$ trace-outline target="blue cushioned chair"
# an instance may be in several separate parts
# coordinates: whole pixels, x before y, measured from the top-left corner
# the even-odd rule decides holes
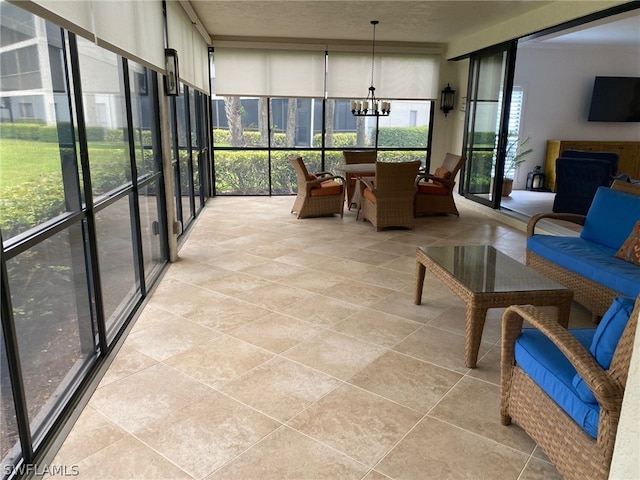
[[[608,477],[640,308],[640,295],[636,300],[625,297],[616,297],[597,328],[566,330],[558,322],[532,306],[513,306],[506,309],[503,319],[501,374],[501,409],[502,423],[508,425],[513,422],[521,426],[542,449],[565,479],[604,479]],[[521,328],[525,319],[535,328]]]

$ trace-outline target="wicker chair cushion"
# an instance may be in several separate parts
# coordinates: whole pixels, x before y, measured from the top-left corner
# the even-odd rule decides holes
[[[448,189],[440,184],[431,182],[424,181],[420,181],[418,184],[418,192],[421,193],[431,195],[448,195],[449,192]]]
[[[514,352],[516,364],[588,434],[593,438],[597,437],[600,408],[598,404],[589,403],[582,400],[573,385],[573,380],[576,374],[575,369],[562,353],[543,333],[535,329],[523,329],[522,335],[516,340]],[[570,329],[569,332],[587,349],[594,335],[594,329]]]
[[[631,233],[615,255],[616,257],[640,266],[640,220],[635,225]]]
[[[634,306],[635,300],[624,297],[617,297],[603,317],[596,329],[592,329],[594,334],[589,350],[603,369],[609,369],[615,351],[623,331],[627,324]],[[572,383],[579,397],[584,401],[589,403],[596,404],[597,400],[580,375],[576,373],[573,379]]]
[[[362,195],[373,203],[376,203],[376,198],[374,194],[369,188],[365,188],[362,194]]]
[[[445,179],[450,179],[451,177],[451,172],[445,168],[439,167],[435,170],[434,174],[437,178],[438,177]]]
[[[634,195],[604,187],[599,187],[596,193],[592,204],[586,216],[584,226],[580,234],[581,238],[609,247],[617,251],[626,240],[636,224],[640,219],[640,196]]]
[[[567,237],[535,234],[527,239],[527,249],[551,262],[556,264],[605,286],[625,296],[636,297],[640,294],[640,272],[639,267],[629,262],[625,262],[615,258],[615,250],[592,242],[586,241],[579,237]]]
[[[342,192],[342,185],[334,180],[328,180],[321,183],[319,187],[312,188],[310,191],[310,196],[314,197],[334,195],[340,195]]]
[[[615,350],[633,309],[635,301],[633,298],[621,297],[616,297],[598,325],[590,348],[590,352],[604,369],[609,369]]]

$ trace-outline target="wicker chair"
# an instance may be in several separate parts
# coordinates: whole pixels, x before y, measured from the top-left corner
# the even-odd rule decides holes
[[[430,214],[451,214],[460,216],[453,197],[456,176],[464,163],[466,158],[463,156],[447,153],[447,154],[441,166],[437,168],[434,174],[420,174],[416,179],[416,190],[414,211],[415,215]]]
[[[377,158],[377,154],[375,150],[347,150],[349,151],[343,151],[344,164],[376,163]],[[352,201],[358,178],[358,177],[350,173],[345,173],[346,194],[347,206],[349,211],[354,204]]]
[[[609,472],[634,341],[640,306],[639,296],[613,354],[609,368],[604,370],[585,345],[585,340],[579,341],[578,330],[573,335],[556,321],[530,305],[508,307],[503,316],[503,322],[501,370],[501,419],[504,426],[514,422],[523,428],[545,453],[566,480],[606,479]],[[599,404],[599,416],[590,429],[597,430],[596,438],[589,434],[547,395],[516,362],[515,342],[522,332],[523,319],[528,321],[551,342],[557,346],[558,351],[551,346],[539,356],[549,356],[549,350],[554,350],[556,355],[567,360],[555,360],[553,364],[570,362],[570,368],[574,369],[595,398],[596,403],[591,404],[595,409]]]
[[[297,196],[291,211],[297,213],[297,218],[315,217],[331,215],[338,213],[343,217],[344,191],[344,178],[340,176],[335,176],[328,172],[309,173],[301,157],[295,157],[290,159],[295,169],[297,179],[298,191]]]
[[[363,178],[361,180],[362,199],[361,208],[363,215],[363,220],[369,220],[378,231],[388,227],[403,227],[412,229],[414,225],[413,204],[415,193],[415,180],[421,164],[420,160],[411,162],[376,162],[375,186],[373,181]]]
[[[613,299],[621,293],[565,268],[538,255],[528,249],[525,251],[526,265],[536,270],[545,276],[563,285],[574,292],[574,300],[594,314],[594,319],[602,316],[611,303]],[[529,220],[527,226],[527,237],[534,235],[537,223],[542,220],[557,220],[569,222],[578,225],[584,225],[586,215],[567,213],[541,213],[532,216]],[[640,185],[616,180],[611,185],[612,189],[635,195],[640,195]]]

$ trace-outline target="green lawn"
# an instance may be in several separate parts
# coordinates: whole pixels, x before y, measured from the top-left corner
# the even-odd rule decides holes
[[[36,180],[42,174],[61,172],[59,147],[58,143],[50,143],[11,139],[0,139],[0,190],[9,187],[14,187],[23,183]]]

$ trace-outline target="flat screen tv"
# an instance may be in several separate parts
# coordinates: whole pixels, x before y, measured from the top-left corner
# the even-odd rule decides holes
[[[595,78],[589,114],[588,121],[597,122],[640,122],[640,77],[613,77],[597,76]]]

